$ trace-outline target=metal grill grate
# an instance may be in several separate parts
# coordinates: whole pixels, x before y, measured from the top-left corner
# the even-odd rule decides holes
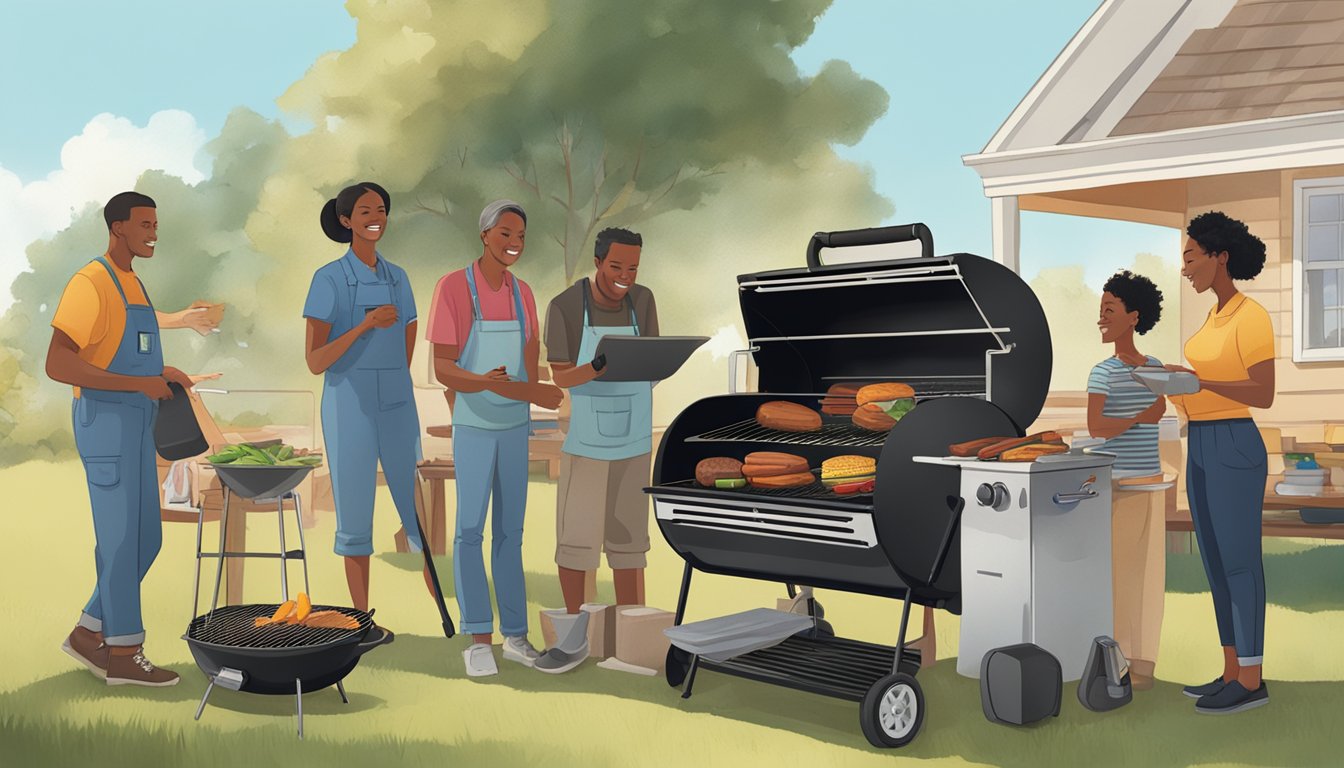
[[[818,482],[808,486],[793,488],[754,488],[750,486],[739,489],[707,489],[692,480],[684,480],[660,484],[655,488],[672,490],[688,488],[726,494],[745,494],[753,496],[764,496],[776,498],[799,499],[854,500],[866,501],[871,498],[871,494],[852,494],[840,495]]]
[[[760,426],[753,417],[689,438],[687,442],[746,442],[833,447],[882,447],[888,433],[864,430],[846,422],[823,423],[820,430],[809,432],[788,432],[770,429]]]
[[[300,625],[254,626],[254,618],[272,616],[279,604],[249,604],[222,607],[194,619],[188,628],[188,637],[199,641],[233,648],[270,650],[285,648],[298,648],[323,645],[358,634],[368,629],[373,623],[370,615],[352,608],[314,605],[312,611],[335,610],[358,621],[359,629],[316,628]]]

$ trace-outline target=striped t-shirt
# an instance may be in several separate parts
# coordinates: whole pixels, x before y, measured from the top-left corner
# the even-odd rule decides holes
[[[1132,418],[1154,403],[1158,396],[1132,377],[1134,367],[1113,356],[1095,365],[1088,378],[1088,393],[1106,396],[1101,415],[1113,418]],[[1117,455],[1112,474],[1116,477],[1152,475],[1160,473],[1157,424],[1135,424],[1118,436],[1108,439],[1099,449]],[[1146,366],[1162,366],[1161,361],[1148,355]]]

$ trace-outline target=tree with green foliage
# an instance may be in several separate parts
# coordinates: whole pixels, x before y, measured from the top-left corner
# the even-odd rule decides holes
[[[814,76],[800,74],[790,54],[809,37],[830,0],[742,0],[730,3],[604,0],[408,0],[391,4],[353,0],[346,5],[359,24],[352,48],[323,57],[279,99],[282,110],[312,123],[312,129],[295,136],[247,111],[235,113],[208,148],[213,174],[195,187],[151,172],[136,187],[159,201],[161,246],[146,279],[152,297],[170,309],[199,297],[228,303],[222,334],[202,338],[184,333],[165,336],[165,353],[183,371],[222,370],[228,386],[319,386],[302,365],[302,302],[313,270],[341,254],[322,235],[316,223],[322,203],[347,183],[370,178],[386,186],[394,200],[385,251],[411,275],[422,320],[437,278],[478,256],[477,215],[486,201],[511,196],[529,211],[528,248],[516,270],[535,287],[540,305],[590,269],[593,235],[609,225],[636,228],[645,234],[646,264],[640,278],[657,290],[664,328],[708,334],[739,323],[733,274],[799,264],[810,232],[874,225],[890,212],[865,170],[838,158],[831,146],[858,141],[886,107],[886,93],[841,62],[829,62]],[[28,248],[31,270],[14,283],[15,304],[0,322],[0,462],[60,454],[70,448],[68,391],[42,374],[50,317],[66,279],[106,245],[101,216],[91,208],[59,235]],[[670,415],[689,398],[722,390],[722,372],[707,356],[660,390],[659,411]]]

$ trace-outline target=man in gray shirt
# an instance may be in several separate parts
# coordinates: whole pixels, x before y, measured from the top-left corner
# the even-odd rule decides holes
[[[643,489],[649,480],[652,436],[651,382],[606,382],[600,377],[606,361],[595,353],[598,342],[605,335],[657,336],[658,332],[656,308],[652,291],[635,283],[642,249],[642,236],[624,229],[605,229],[596,236],[594,277],[581,279],[549,303],[544,337],[555,384],[571,392],[571,417],[562,451],[557,503],[557,565],[566,608],[550,615],[556,630],[556,644],[538,659],[534,668],[552,674],[571,670],[587,658],[587,614],[581,611],[586,574],[597,569],[604,549],[614,576],[617,605],[644,604],[643,574],[649,549],[648,504]]]

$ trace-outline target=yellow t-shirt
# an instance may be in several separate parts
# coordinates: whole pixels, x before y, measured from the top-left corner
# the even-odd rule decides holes
[[[1200,379],[1210,381],[1240,381],[1248,379],[1248,368],[1275,357],[1275,343],[1273,327],[1268,313],[1260,304],[1239,293],[1219,311],[1216,306],[1211,309],[1205,323],[1186,343],[1184,349],[1185,357]],[[1216,393],[1201,389],[1199,393],[1171,398],[1179,410],[1190,421],[1202,421],[1250,417],[1248,406]]]
[[[67,284],[50,325],[69,336],[79,348],[79,357],[94,366],[106,370],[115,356],[125,331],[126,313],[120,294],[106,268],[95,260],[77,272]],[[130,305],[145,305],[150,304],[134,271],[123,271],[110,261]]]

